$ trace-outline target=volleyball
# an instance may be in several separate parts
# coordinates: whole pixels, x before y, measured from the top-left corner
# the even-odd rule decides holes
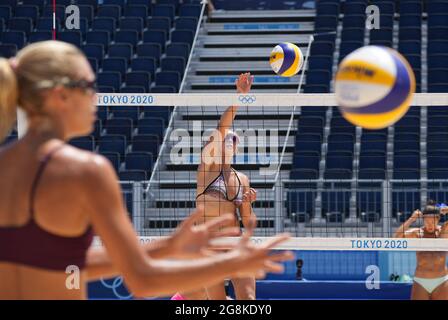
[[[335,77],[335,93],[337,102],[343,116],[354,125],[373,130],[385,128],[397,122],[409,109],[415,90],[415,76],[410,66],[404,57],[396,51],[390,48],[377,46],[366,46],[355,50],[342,60]]]
[[[285,42],[277,45],[272,51],[270,55],[270,63],[271,67],[275,73],[281,76],[286,77],[291,77],[297,74],[300,70],[303,64],[303,55],[299,47],[291,43]]]

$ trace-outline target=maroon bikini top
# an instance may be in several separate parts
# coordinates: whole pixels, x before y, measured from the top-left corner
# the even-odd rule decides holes
[[[30,219],[24,226],[18,227],[0,227],[0,262],[7,262],[21,264],[44,269],[65,271],[68,266],[75,265],[81,269],[85,267],[86,261],[86,253],[92,242],[93,238],[93,231],[91,226],[87,229],[85,233],[77,237],[70,237],[54,235],[43,229],[36,223],[35,219],[34,200],[39,181],[47,165],[50,162],[52,155],[64,145],[53,150],[40,162],[36,176],[33,182],[30,197]]]

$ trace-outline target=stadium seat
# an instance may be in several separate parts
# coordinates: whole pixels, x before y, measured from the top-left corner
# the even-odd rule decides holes
[[[448,2],[441,0],[442,1],[437,1],[431,0],[433,1],[428,1],[427,5],[427,9],[428,15],[429,16],[437,14],[448,14]]]
[[[315,31],[320,32],[328,30],[336,30],[337,24],[337,20],[338,20],[336,16],[326,15],[317,15],[315,19]]]
[[[448,51],[448,41],[433,41],[428,43],[428,55],[439,54],[446,54]]]
[[[179,16],[182,17],[190,17],[199,18],[201,10],[201,9],[200,5],[194,4],[185,4],[179,7]]]
[[[101,151],[101,155],[105,157],[110,161],[116,172],[118,172],[120,167],[121,160],[120,159],[120,154],[117,152],[111,152]],[[109,147],[110,147],[108,143],[103,142],[103,148],[109,149]]]
[[[334,43],[326,41],[316,41],[312,43],[311,50],[311,56],[320,55],[332,56],[334,52]]]
[[[115,43],[120,44],[129,44],[134,48],[136,47],[139,41],[139,36],[137,32],[136,31],[128,30],[120,30],[115,33]]]
[[[82,49],[85,54],[87,57],[96,59],[98,61],[102,60],[105,54],[103,45],[99,44],[86,44],[82,46]]]
[[[338,217],[337,213],[341,214],[336,221],[327,221],[330,222],[342,222],[337,220],[341,218],[348,217],[349,215],[349,210],[350,206],[349,204],[351,192],[345,191],[323,191],[322,194],[322,212],[325,217],[330,214],[333,214],[335,218]]]
[[[144,58],[151,57],[155,59],[156,65],[158,65],[159,61],[162,51],[161,45],[158,43],[145,43],[141,44],[137,44],[137,54],[139,58]]]
[[[121,93],[145,93],[146,91],[144,87],[140,86],[128,86],[124,85],[120,90]]]
[[[184,74],[186,63],[185,59],[181,57],[167,57],[163,59],[162,58],[161,65],[162,71],[174,71],[179,73],[180,74]]]
[[[366,15],[364,14],[345,14],[343,18],[343,28],[363,28],[365,27]]]
[[[136,31],[140,35],[143,29],[143,19],[139,17],[124,17],[119,20],[119,24],[120,30],[131,30]]]
[[[91,27],[92,31],[105,31],[109,32],[109,34],[113,35],[116,29],[116,20],[112,18],[100,17],[95,17],[92,22]]]
[[[448,27],[434,27],[430,29],[428,29],[428,41],[438,41],[436,40],[448,41]],[[448,15],[447,18],[448,20]]]
[[[421,28],[415,27],[401,27],[399,31],[399,40],[402,41],[410,41],[414,40],[419,41],[421,40]]]
[[[21,18],[30,18],[33,22],[36,21],[39,15],[39,7],[32,5],[20,5],[15,8],[14,17]]]
[[[98,65],[98,60],[97,60],[94,58],[87,58],[87,60],[89,60],[90,65],[92,68],[93,72],[97,73],[99,68]]]
[[[340,49],[340,53],[339,60],[340,61],[349,54],[355,50],[359,48],[363,47],[364,43],[360,41],[348,41],[341,43]]]
[[[421,28],[422,20],[422,18],[420,14],[418,15],[405,15],[401,14],[400,17],[399,22],[399,26],[400,28],[407,27],[414,27]]]
[[[146,92],[149,92],[149,88],[151,84],[151,75],[149,72],[139,71],[131,71],[133,72],[128,72],[126,75],[126,85],[133,86],[141,86],[145,88]]]
[[[153,164],[153,155],[149,153],[143,152],[131,152],[126,155],[125,164],[125,168],[128,170],[142,170],[148,172],[152,170]]]
[[[154,93],[175,93],[177,92],[175,87],[169,86],[162,86],[164,85],[156,86],[158,85],[151,87],[151,92]]]
[[[198,22],[196,18],[188,17],[181,17],[176,20],[175,21],[175,28],[181,30],[179,29],[190,30],[196,33],[197,25],[198,27]]]
[[[138,134],[133,137],[132,146],[132,151],[148,152],[154,155],[157,155],[159,150],[160,141],[161,141],[160,137],[156,135],[146,134]]]
[[[28,18],[10,18],[8,22],[8,29],[11,31],[20,31],[24,33],[28,36],[28,34],[32,31],[33,27],[33,24],[32,19]]]
[[[123,160],[126,148],[126,140],[125,136],[121,135],[105,135],[100,137],[99,142],[99,151],[103,154],[106,152],[111,152],[119,154],[120,158],[120,160]]]
[[[149,17],[147,20],[147,28],[150,30],[161,30],[165,31],[166,40],[168,40],[168,36],[170,32],[171,28],[171,22],[169,18],[165,17]]]
[[[12,8],[10,6],[6,6],[2,5],[0,7],[0,19],[2,19],[6,21],[10,19],[12,16]]]
[[[92,21],[94,17],[94,7],[93,7],[89,5],[79,5],[78,7],[79,9],[81,18],[83,18],[87,20],[87,21],[89,25]]]
[[[399,46],[398,48],[399,52],[405,55],[410,54],[418,54],[420,55],[422,50],[421,41],[401,41],[399,42]]]
[[[20,31],[10,31],[6,32],[0,33],[0,38],[2,43],[5,44],[12,44],[16,45],[17,49],[19,50],[24,46],[26,37],[24,32]]]
[[[328,152],[326,158],[326,168],[323,176],[327,179],[352,179],[353,157],[353,152],[337,151],[333,152]]]
[[[82,39],[81,32],[77,31],[62,31],[64,32],[59,32],[57,35],[57,39],[61,41],[69,43],[74,45],[78,47],[79,48],[81,48]]]
[[[159,44],[162,51],[163,53],[164,51],[165,45],[167,37],[166,32],[163,30],[148,30],[143,32],[143,42],[146,43],[155,43]]]
[[[106,5],[115,5],[120,7],[120,8],[124,6],[127,2],[126,0],[103,0],[103,4]],[[101,8],[100,6],[99,9]]]
[[[15,56],[17,52],[17,46],[14,44],[0,44],[0,56],[5,58],[9,58]]]
[[[143,181],[148,179],[148,177],[146,171],[140,170],[124,170],[119,172],[119,177],[120,181]],[[130,210],[129,207],[128,210]]]
[[[163,119],[161,118],[143,118],[145,119],[140,119],[138,122],[138,134],[147,134],[156,135],[162,139],[163,135],[165,128],[165,124]]]
[[[124,16],[127,17],[136,17],[140,18],[144,21],[151,13],[148,9],[148,2],[146,2],[146,5],[132,5],[128,0],[128,5],[124,7]]]
[[[53,19],[51,18],[46,17],[42,17],[38,19],[36,23],[36,31],[48,31],[53,29]],[[60,28],[60,20],[58,19],[56,19],[56,30],[59,30]]]
[[[109,119],[105,122],[105,128],[108,135],[112,134],[115,135],[121,135],[125,137],[126,141],[130,141],[133,131],[133,123],[132,119],[126,118],[118,118],[114,117]]]
[[[174,6],[170,5],[155,5],[153,9],[152,15],[155,17],[166,17],[170,19],[170,25],[171,25],[174,19],[175,14],[175,10]]]
[[[351,41],[362,42],[364,41],[365,29],[363,28],[344,28],[342,31],[341,36],[341,40],[342,42]]]
[[[152,80],[155,76],[156,66],[156,59],[151,57],[139,57],[131,60],[131,64],[130,66],[132,71],[139,71],[148,72],[151,74],[151,78]]]
[[[126,74],[127,68],[127,61],[123,58],[104,58],[102,62],[102,71],[106,71],[119,72],[121,75],[121,79],[124,80],[124,75]]]
[[[105,4],[99,6],[96,15],[98,17],[104,17],[113,18],[116,22],[121,16],[121,7],[117,5],[111,5]]]
[[[109,57],[115,57],[124,58],[127,62],[131,62],[130,61],[133,56],[133,49],[131,45],[129,44],[111,44],[109,47],[108,53]]]
[[[189,45],[185,43],[172,43],[166,46],[166,53],[167,57],[181,57],[185,59],[186,62],[188,58],[190,50]],[[159,55],[156,57],[160,57],[160,53]]]
[[[86,44],[101,44],[106,51],[108,47],[110,42],[110,33],[106,31],[88,31],[86,34]]]
[[[118,91],[121,86],[121,74],[118,72],[99,72],[97,76],[97,80],[98,86],[106,86],[113,87],[116,92]]]
[[[172,43],[186,43],[190,45],[190,47],[192,46],[194,38],[194,34],[192,31],[188,30],[174,30],[171,34],[171,39]]]
[[[392,47],[392,42],[393,32],[392,28],[382,28],[380,29],[372,29],[370,32],[370,44],[376,45],[380,44],[385,46]],[[401,33],[401,28],[400,31]]]
[[[28,38],[28,42],[31,43],[37,42],[41,41],[52,40],[52,32],[50,31],[35,31],[30,34]]]
[[[402,152],[394,152],[393,169],[393,179],[420,179],[420,153],[416,151],[404,151]]]
[[[59,5],[56,5],[56,18],[60,20],[61,21],[65,21],[65,7],[61,5],[57,4]],[[52,5],[46,5],[43,10],[41,17],[53,17],[53,14],[54,10]]]
[[[23,5],[27,5],[39,7],[37,8],[41,11],[42,11],[46,3],[46,0],[23,0],[21,1]]]
[[[94,140],[92,136],[84,136],[86,137],[81,137],[73,139],[69,142],[71,145],[84,150],[90,151],[94,151],[95,143],[94,145]]]
[[[363,2],[345,2],[343,7],[343,11],[344,15],[361,15],[365,14],[366,6],[367,5]]]
[[[168,71],[162,71],[157,73],[156,74],[155,81],[157,86],[158,85],[171,86],[176,88],[176,93],[179,89],[179,88],[181,80],[180,74],[178,72]]]
[[[339,15],[340,9],[340,5],[336,3],[325,3],[318,2],[317,4],[317,8],[316,15],[318,16],[325,15],[329,16],[333,16],[337,17]]]
[[[331,56],[322,56],[324,55],[319,56],[315,56],[309,57],[308,64],[308,70],[313,70],[320,69],[325,70],[329,72],[332,71],[333,61],[333,57]]]
[[[399,10],[400,16],[407,15],[417,15],[421,16],[422,12],[422,2],[420,1],[401,1]]]
[[[296,148],[295,146],[295,151],[299,153],[303,151],[308,152],[315,152],[319,154],[321,153],[322,143],[322,136],[318,134],[298,134],[296,137],[295,142]]]

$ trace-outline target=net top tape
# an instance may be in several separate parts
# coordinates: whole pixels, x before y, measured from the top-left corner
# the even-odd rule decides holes
[[[294,237],[275,247],[276,250],[292,250],[335,251],[428,251],[448,251],[448,239],[423,239],[401,238],[333,238],[303,237]],[[221,238],[214,243],[224,246],[235,244],[239,238]],[[147,244],[164,237],[139,237],[140,244]],[[269,237],[252,237],[251,240],[254,244],[261,244],[273,238]],[[101,239],[96,237],[94,242],[94,246],[102,246]]]
[[[336,106],[337,104],[335,95],[331,93],[313,94],[297,94],[293,93],[287,94],[277,94],[273,93],[267,94],[211,94],[203,93],[199,94],[195,93],[177,94],[139,94],[99,93],[97,96],[97,105],[102,106],[196,106],[227,107],[231,105],[267,107],[265,106],[283,107],[306,106]],[[413,98],[412,106],[448,106],[448,93],[416,93]]]

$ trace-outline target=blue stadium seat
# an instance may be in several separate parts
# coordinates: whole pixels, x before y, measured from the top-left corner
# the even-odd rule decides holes
[[[330,29],[332,30],[336,30],[338,18],[336,16],[326,15],[317,15],[315,19],[315,29],[318,33],[319,32],[325,31]]]
[[[295,143],[295,151],[300,153],[300,152],[304,151],[309,152],[315,152],[319,154],[321,153],[322,143],[322,136],[318,134],[299,134],[296,136]]]
[[[124,43],[129,44],[134,48],[136,47],[139,41],[139,36],[137,32],[136,31],[128,30],[120,30],[115,33],[115,43],[126,44]]]
[[[380,27],[381,29],[386,28],[393,28],[394,20],[394,16],[391,14],[381,14],[380,17]]]
[[[381,27],[381,29],[372,29],[370,32],[370,44],[378,45],[379,44],[384,45],[390,47],[392,46],[392,42],[393,32],[392,28],[385,28]],[[401,33],[401,28],[400,31]]]
[[[140,86],[125,86],[121,88],[120,92],[123,93],[146,93],[146,91],[144,87]]]
[[[328,152],[326,158],[326,167],[324,175],[326,179],[352,179],[353,159],[353,153],[344,151],[334,151],[332,152]]]
[[[43,10],[44,7],[47,1],[45,0],[22,0],[22,4],[25,5],[37,6],[39,10]]]
[[[124,118],[114,118],[116,117],[108,119],[105,123],[105,127],[107,134],[122,135],[126,137],[126,141],[130,141],[133,131],[133,123],[132,119]]]
[[[439,83],[448,82],[448,69],[442,68],[438,69],[430,69],[428,73],[428,83],[432,84],[433,83]]]
[[[129,44],[111,44],[109,48],[108,53],[109,57],[118,57],[126,59],[127,62],[131,62],[130,61],[133,56],[133,49],[131,45]]]
[[[52,18],[44,17],[43,18],[39,18],[36,23],[36,30],[39,31],[48,31],[53,29],[53,20]],[[59,19],[56,19],[56,30],[59,30],[60,28],[60,23]]]
[[[185,59],[186,62],[188,58],[190,50],[189,45],[185,43],[172,43],[166,46],[166,53],[167,57],[181,57]]]
[[[117,152],[115,152],[101,151],[101,155],[102,155],[110,161],[116,172],[118,172],[120,167],[121,160],[120,159],[120,154]],[[103,149],[110,149],[110,144],[112,144],[113,143],[105,142],[103,144]]]
[[[155,59],[156,65],[158,65],[162,50],[161,47],[162,46],[158,43],[144,43],[142,44],[138,44],[137,47],[137,53],[138,57],[142,58],[145,57],[151,57]]]
[[[403,14],[400,15],[399,24],[400,28],[407,27],[416,27],[421,28],[422,20],[422,18],[420,14],[418,15],[401,15]]]
[[[298,131],[299,134],[308,133],[317,134],[321,136],[322,136],[323,132],[324,122],[325,124],[324,118],[320,117],[308,116],[303,116],[299,118]]]
[[[339,61],[340,61],[346,56],[355,50],[364,46],[364,43],[360,41],[347,41],[342,43],[341,42],[340,51]]]
[[[119,172],[119,177],[120,181],[143,181],[148,179],[148,177],[146,173],[146,171],[140,170],[124,170]]]
[[[356,194],[356,198],[357,216],[360,217],[363,222],[379,222],[381,215],[382,217],[383,206],[382,193],[375,191],[359,190]]]
[[[345,133],[354,135],[355,133],[355,128],[357,128],[342,117],[337,117],[333,116],[331,120],[331,132],[334,133]]]
[[[33,23],[31,19],[29,18],[11,18],[8,22],[8,29],[11,31],[19,31],[24,32],[28,37],[28,34],[32,31],[33,27]]]
[[[80,48],[81,47],[82,39],[81,32],[77,31],[65,31],[57,33],[57,39],[64,42],[70,43]]]
[[[30,33],[30,34],[28,38],[28,43],[32,43],[41,41],[52,40],[52,32],[50,31],[37,31]]]
[[[138,108],[137,107],[129,106],[123,106],[121,107],[112,107],[110,112],[113,116],[113,118],[122,118],[131,119],[132,121],[132,125],[136,125],[140,117],[140,112]]]
[[[14,16],[20,18],[29,18],[33,20],[31,21],[36,21],[39,15],[39,9],[37,6],[29,5],[20,5],[15,8]]]
[[[143,118],[145,119],[140,119],[138,122],[138,134],[148,134],[157,135],[162,139],[165,128],[165,124],[163,119],[161,118]]]
[[[0,33],[0,38],[2,43],[5,44],[12,44],[16,45],[18,50],[19,50],[24,46],[25,42],[25,33],[21,31],[10,31],[6,32]]]
[[[175,10],[174,6],[170,5],[155,5],[153,9],[152,15],[155,17],[166,17],[170,19],[170,25],[173,22],[175,14]]]
[[[108,107],[104,106],[98,106],[97,109],[97,118],[103,121],[107,120],[109,118],[109,114]]]
[[[17,5],[17,0],[2,0],[2,5],[12,7],[10,8],[15,8]]]
[[[99,142],[99,152],[103,154],[105,152],[112,152],[117,153],[119,154],[121,159],[125,158],[124,157],[125,152],[126,148],[126,137],[122,135],[105,135],[100,137]]]
[[[94,151],[95,146],[94,139],[92,136],[83,136],[85,137],[81,137],[73,139],[69,142],[72,146],[85,150],[90,151]]]
[[[379,8],[381,15],[393,15],[395,12],[395,1],[384,1],[378,2],[377,0],[377,3],[375,3]]]
[[[318,2],[317,4],[317,8],[316,15],[319,16],[323,15],[332,16],[338,16],[340,11],[340,5],[336,3],[332,3]]]
[[[428,29],[428,41],[435,41],[437,40],[448,41],[448,27],[434,27],[430,29]],[[448,15],[447,18],[448,20]]]
[[[444,132],[447,133],[448,131],[448,126],[446,126],[446,122],[443,122],[448,120],[448,117],[446,116],[435,115],[428,118],[428,128],[427,126],[428,133],[440,133]]]
[[[127,1],[125,0],[103,0],[103,4],[106,5],[115,5],[121,7],[123,7],[125,5]],[[101,8],[100,6],[99,9]]]
[[[131,64],[130,66],[132,71],[140,71],[149,72],[151,75],[152,80],[155,76],[156,67],[156,63],[155,58],[149,57],[139,57],[131,60]]]
[[[411,66],[414,70],[420,70],[421,68],[421,59],[422,61],[421,55],[417,54],[406,54],[405,57]]]
[[[162,86],[164,85],[156,86],[158,85],[151,87],[151,92],[154,93],[175,93],[177,92],[175,87],[169,86]]]
[[[110,42],[110,33],[106,31],[90,31],[86,33],[86,43],[89,44],[101,44],[106,51],[108,47]]]
[[[91,27],[92,31],[107,31],[111,34],[114,34],[116,27],[116,20],[112,18],[100,17],[95,17],[92,22]]]
[[[94,138],[97,141],[100,137],[102,134],[102,124],[101,120],[97,119],[94,124],[94,129],[92,133],[91,134]]]
[[[88,5],[94,7],[96,9],[98,5],[98,0],[75,0],[75,4],[80,5]]]
[[[334,52],[334,43],[326,41],[315,41],[312,43],[311,50],[311,56],[321,55],[332,56]]]
[[[342,31],[341,36],[341,40],[342,42],[351,41],[362,42],[364,41],[365,29],[363,28],[344,28]]]
[[[182,17],[190,17],[199,18],[201,10],[201,9],[200,5],[192,4],[194,5],[189,4],[185,4],[179,7],[179,16]]]
[[[364,14],[345,14],[343,18],[343,28],[363,28],[365,27],[366,15]]]
[[[178,8],[180,4],[180,0],[157,0],[156,3],[159,4],[170,5],[174,6],[175,10],[176,13],[178,10]]]
[[[136,17],[140,18],[144,21],[150,14],[151,16],[151,10],[148,10],[148,5],[131,5],[128,1],[128,5],[124,7],[124,16],[127,17]],[[145,3],[148,4],[148,2]]]
[[[398,133],[394,135],[394,150],[395,152],[399,151],[403,151],[407,150],[411,151],[420,151],[420,135],[415,133]]]
[[[149,17],[147,20],[147,28],[150,30],[161,30],[165,31],[166,40],[168,40],[168,36],[171,29],[171,22],[169,18],[165,17]]]
[[[131,30],[135,31],[139,34],[141,34],[143,29],[143,19],[138,17],[124,17],[119,20],[119,26],[121,30]]]
[[[163,71],[156,73],[155,79],[156,85],[163,85],[175,87],[177,92],[179,89],[181,78],[180,74],[178,72],[168,71]]]
[[[365,2],[345,2],[343,7],[343,11],[345,15],[363,15],[365,14],[366,6]]]
[[[121,75],[121,79],[124,80],[124,75],[126,74],[127,70],[127,61],[123,58],[104,58],[102,62],[102,71],[106,71],[119,72]]]
[[[427,5],[427,9],[428,15],[429,16],[436,14],[448,14],[448,2],[442,0],[440,1],[436,1],[432,0],[434,1],[428,1]]]
[[[436,84],[436,83],[428,85],[428,92],[433,93],[444,93],[448,92],[448,82],[443,82],[445,83],[440,83]]]
[[[447,159],[448,151],[444,152],[440,152],[437,154],[432,155],[428,155],[427,159],[428,177],[430,179],[448,179],[448,163]]]
[[[420,192],[410,190],[406,190],[406,187],[401,189],[397,189],[393,190],[392,195],[392,209],[393,215],[397,216],[397,217],[401,223],[408,219],[411,214],[417,209],[421,207],[420,199],[421,195]],[[398,217],[398,212],[400,214]]]
[[[420,1],[401,1],[399,10],[400,16],[405,15],[417,15],[421,16],[422,12],[422,2]]]
[[[444,28],[448,27],[448,25],[447,18],[448,14],[432,14],[428,16],[428,29],[437,28],[441,27]]]
[[[86,44],[82,46],[82,50],[85,54],[87,57],[96,59],[97,61],[101,61],[103,58],[105,54],[103,45],[99,44]]]
[[[5,58],[9,58],[15,56],[17,52],[17,46],[14,44],[0,44],[0,56]]]
[[[312,152],[302,152],[300,153],[294,154],[293,163],[293,168],[290,174],[291,179],[318,179],[319,167],[320,155],[316,153]]]
[[[325,70],[329,72],[332,71],[333,60],[333,56],[311,56],[313,57],[309,57],[308,64],[308,70],[313,70],[320,69]]]
[[[79,31],[80,31],[83,38],[89,29],[89,27],[88,20],[84,18],[80,18],[79,25]],[[65,30],[71,31],[75,31],[76,30],[65,28]]]
[[[330,78],[331,76],[329,71],[325,70],[321,70],[316,70],[308,71],[308,72],[306,76],[306,84],[314,85],[327,84],[330,82]]]
[[[116,92],[115,88],[111,86],[98,86],[98,92],[101,93],[112,93]]]
[[[364,132],[361,137],[361,154],[365,152],[373,151],[377,151],[386,152],[387,146],[387,134],[379,133],[366,133]]]
[[[358,179],[385,179],[386,163],[386,153],[379,151],[367,151],[360,154],[359,163],[359,172]]]
[[[151,75],[149,72],[137,71],[131,71],[133,72],[128,72],[126,75],[126,85],[133,86],[141,86],[145,88],[146,92],[149,92],[149,88],[151,84]]]
[[[174,30],[171,34],[171,39],[172,43],[186,43],[190,45],[191,48],[194,38],[194,34],[192,31],[188,30]]]
[[[65,7],[61,5],[56,5],[56,18],[60,20],[61,21],[65,21]],[[52,5],[46,5],[43,10],[41,17],[52,17],[53,15],[54,10]]]
[[[149,153],[145,152],[131,152],[126,155],[125,164],[125,168],[129,170],[138,170],[151,171],[153,166],[153,155]]]
[[[434,153],[438,150],[447,150],[448,148],[448,133],[444,133],[436,132],[437,133],[432,133],[428,134],[427,139],[427,148],[428,154]]]
[[[159,136],[155,135],[138,134],[133,137],[132,146],[132,151],[148,152],[154,155],[157,155],[159,150],[160,140]]]
[[[143,42],[148,43],[156,43],[160,45],[162,52],[164,52],[165,45],[167,37],[166,32],[162,30],[148,30],[143,32]]]
[[[315,201],[316,193],[314,190],[302,190],[293,188],[292,190],[290,189],[287,194],[286,208],[287,208],[288,215],[294,222],[303,223],[307,223],[314,214]]]
[[[420,118],[417,116],[406,116],[402,118],[395,124],[395,133],[414,133],[419,130],[420,126]]]
[[[2,5],[1,7],[0,5],[0,19],[2,19],[6,21],[10,19],[12,16],[12,11],[11,7]]]
[[[394,152],[393,169],[393,179],[420,179],[420,152],[416,151],[405,151],[407,152],[402,151],[402,152]]]
[[[97,80],[98,86],[106,86],[113,87],[116,92],[118,91],[121,86],[121,74],[117,72],[99,72],[97,76]]]
[[[342,151],[353,152],[354,144],[354,136],[350,134],[338,133],[331,133],[328,137],[328,152],[338,151]]]
[[[399,48],[399,52],[405,55],[410,54],[421,54],[422,48],[421,41],[401,41],[400,40],[398,50]]]
[[[176,20],[175,21],[175,28],[180,30],[181,29],[186,30],[190,30],[194,32],[196,32],[198,22],[196,18],[188,17],[181,17]]]
[[[419,41],[421,40],[421,28],[411,27],[401,27],[399,31],[399,40],[402,41],[410,41],[414,40]]]
[[[79,5],[78,7],[80,11],[80,15],[82,19],[83,18],[87,20],[88,24],[90,24],[94,17],[94,7],[87,5]]]
[[[121,7],[117,5],[108,5],[104,4],[106,5],[100,5],[98,8],[96,16],[99,17],[104,17],[113,18],[116,22],[121,16]]]
[[[161,65],[162,71],[175,71],[179,73],[180,74],[184,74],[186,63],[185,59],[181,57],[167,57],[163,59],[162,58]]]
[[[144,106],[140,108],[143,113],[145,118],[152,117],[162,118],[164,121],[164,123],[168,124],[170,117],[171,112],[169,108],[161,106]]]

